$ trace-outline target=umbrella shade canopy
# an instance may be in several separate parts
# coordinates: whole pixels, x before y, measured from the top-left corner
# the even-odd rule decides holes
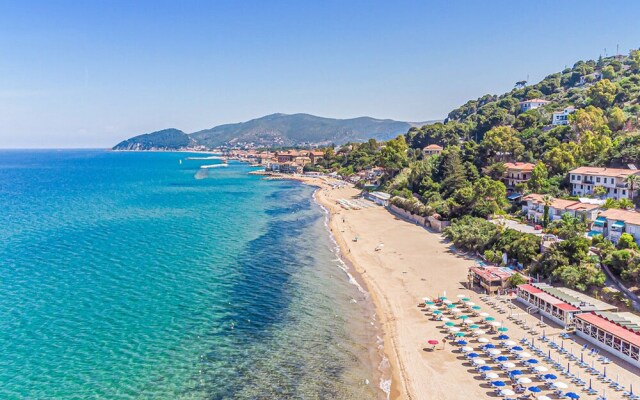
[[[526,363],[531,364],[538,364],[539,362],[538,360],[534,359],[530,359],[526,360]]]
[[[464,340],[461,340],[457,341],[457,344],[462,346],[466,346],[467,344],[468,343]]]
[[[502,323],[494,320],[495,321],[493,321],[489,324],[495,327],[499,327],[502,326]]]
[[[441,321],[446,322],[452,321],[447,317],[443,317],[442,316]]]
[[[501,362],[508,361],[508,357],[504,356],[500,356],[496,358],[496,361]]]
[[[545,374],[544,376],[543,374],[543,379],[548,380],[556,380],[557,378],[557,376],[553,374]]]
[[[502,335],[499,335],[498,339],[501,340],[508,340],[509,338],[510,337],[504,334],[500,334]]]
[[[440,342],[438,340],[432,339],[433,340],[428,340],[428,344],[432,345],[436,345]]]
[[[562,382],[556,382],[552,383],[552,386],[557,389],[565,389],[569,386],[568,385]]]
[[[449,331],[454,332],[459,332],[460,330],[460,328],[453,326],[454,327],[450,327],[449,330]]]
[[[438,307],[435,305],[429,305],[428,308],[432,310],[436,310]]]
[[[472,352],[473,350],[473,348],[469,346],[465,346],[461,348],[461,351],[464,352]]]
[[[492,385],[496,387],[502,387],[506,386],[506,383],[503,381],[495,381],[491,382]]]
[[[451,312],[456,313],[461,313],[461,310],[457,308],[453,308],[452,307]]]
[[[505,368],[515,368],[515,364],[511,362],[503,362],[502,365]]]
[[[515,346],[511,348],[511,351],[516,352],[520,352],[524,350],[522,347],[518,346]]]
[[[515,392],[512,390],[508,389],[504,389],[500,391],[500,394],[503,396],[511,396],[515,395]]]
[[[514,370],[510,372],[510,375],[513,376],[518,376],[523,374],[524,373],[520,370]]]
[[[499,355],[503,353],[499,350],[494,348],[495,349],[489,349],[488,352],[491,356],[492,355],[496,356]]]
[[[517,379],[517,383],[520,384],[528,384],[532,382],[532,380],[530,378],[525,377]]]
[[[495,348],[495,345],[494,345],[490,343],[488,344],[484,346],[483,345],[484,349],[491,349]]]
[[[452,309],[456,307],[454,304],[449,303],[447,306],[447,308]]]
[[[469,318],[470,317],[466,315],[462,315],[461,317],[460,315],[460,319],[465,320]]]
[[[504,332],[508,331],[508,328],[504,327],[501,327],[499,328],[498,329],[499,332]]]
[[[447,300],[447,297],[446,296],[442,296],[438,298],[440,299],[439,300],[443,301]]]
[[[503,341],[503,345],[509,347],[511,347],[516,346],[516,342],[509,340],[508,340],[504,342]]]
[[[464,324],[469,325],[473,325],[474,323],[474,321],[470,319],[466,318],[464,320]]]
[[[435,310],[434,309],[433,314],[438,315],[442,314],[442,311],[440,310]]]
[[[476,305],[472,306],[472,309],[476,311],[482,310],[481,309],[481,307]]]
[[[476,329],[474,333],[477,335],[483,335],[487,332],[486,331],[479,329],[477,331]]]
[[[463,297],[461,300],[464,302],[469,302],[471,299],[467,297]]]
[[[464,337],[466,334],[463,332],[458,332],[454,335],[457,337]]]
[[[565,397],[572,399],[579,399],[580,397],[577,393],[573,392],[569,392],[565,394]]]
[[[499,378],[499,375],[495,373],[491,372],[486,374],[485,373],[485,378],[488,379],[495,379]]]
[[[531,357],[532,355],[530,353],[526,352],[520,352],[522,353],[518,354],[518,357],[525,359],[527,359]]]
[[[482,365],[479,369],[481,371],[488,371],[492,370],[492,367],[486,365]]]
[[[542,391],[541,390],[540,388],[536,386],[531,386],[533,387],[529,387],[528,390],[534,393],[538,393]]]
[[[495,318],[490,316],[485,317],[485,320],[491,322],[491,321],[495,321]]]
[[[454,327],[455,325],[455,323],[450,321],[448,322],[447,323],[446,321],[445,326],[451,327]]]
[[[487,363],[483,360],[479,358],[474,358],[472,362],[474,363],[472,364],[479,365],[483,365]]]
[[[490,340],[484,337],[480,337],[479,339],[478,337],[478,342],[481,343],[488,343],[489,341]]]
[[[535,370],[533,371],[540,372],[546,372],[549,370],[546,367],[542,366],[537,366],[533,368]]]
[[[483,312],[479,314],[479,316],[484,317],[489,317],[489,314],[485,312]]]
[[[475,306],[475,303],[471,301],[467,301],[466,304],[466,305],[470,307]]]
[[[479,325],[473,324],[468,327],[473,330],[475,329],[478,329],[479,327]]]
[[[428,305],[435,305],[435,304],[434,302],[429,300],[425,300],[425,304]]]
[[[478,354],[474,352],[467,354],[467,357],[470,358],[475,358],[479,357],[479,354]]]

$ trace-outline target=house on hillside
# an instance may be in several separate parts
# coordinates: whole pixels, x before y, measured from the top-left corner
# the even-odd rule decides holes
[[[570,107],[566,107],[563,111],[553,112],[552,117],[552,125],[558,126],[563,125],[568,125],[568,116],[574,112],[575,112],[575,108],[571,106]]]
[[[527,163],[517,162],[513,163],[509,162],[504,164],[505,166],[505,174],[503,179],[507,189],[513,190],[517,184],[527,182],[531,178],[531,174],[535,166],[535,165],[531,163]]]
[[[601,232],[603,236],[612,242],[616,244],[622,234],[623,233],[628,233],[633,236],[636,243],[640,244],[640,213],[632,211],[617,209],[610,209],[601,213],[594,223],[599,229],[597,231]],[[592,231],[596,231],[593,227]]]
[[[536,109],[549,103],[551,102],[541,99],[530,99],[532,100],[527,100],[519,102],[520,106],[520,110],[521,112],[525,112],[529,110]]]
[[[427,158],[436,155],[440,155],[444,148],[436,144],[430,144],[422,149],[422,151],[424,158]]]
[[[600,209],[600,205],[580,202],[580,201],[551,198],[549,206],[549,221],[553,221],[561,219],[563,214],[568,214],[572,216],[580,218],[587,222],[590,222],[595,220]],[[544,217],[544,210],[545,204],[544,199],[544,195],[538,194],[529,194],[523,198],[522,210],[526,213],[528,219],[537,223],[543,221]]]
[[[606,193],[605,197],[617,200],[625,198],[629,199],[633,197],[628,185],[624,180],[630,175],[636,175],[640,176],[640,170],[612,168],[588,167],[580,167],[573,170],[569,171],[569,176],[573,195],[593,195],[595,187],[600,186],[606,188]],[[638,188],[634,188],[634,192],[637,192]]]
[[[315,165],[322,161],[324,157],[324,152],[322,151],[311,151],[308,156],[310,157],[311,161],[312,164]]]

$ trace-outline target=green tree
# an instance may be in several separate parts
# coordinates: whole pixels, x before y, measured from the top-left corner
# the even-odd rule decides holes
[[[640,185],[640,176],[636,174],[631,174],[633,175],[630,175],[625,178],[625,182],[627,186],[629,189],[629,197],[633,200],[635,196],[635,192],[636,190]]]
[[[542,199],[544,205],[543,212],[543,226],[546,228],[548,225],[550,216],[549,215],[550,207],[552,203],[552,197],[548,195],[544,195]]]
[[[626,121],[626,118],[623,111],[618,107],[615,106],[610,109],[607,116],[609,129],[614,132],[621,130],[623,128]]]
[[[548,171],[544,163],[538,162],[534,168],[532,172],[530,180],[527,183],[529,190],[535,193],[540,193],[545,190],[548,185],[547,178],[548,180]]]
[[[514,273],[507,279],[507,283],[509,287],[514,288],[520,285],[525,284],[529,281],[528,280],[518,273]]]
[[[633,209],[634,207],[633,201],[627,198],[621,198],[618,202],[619,208],[624,209]]]
[[[612,80],[616,78],[616,73],[613,67],[611,66],[607,66],[602,69],[602,76],[607,79]]]
[[[443,164],[443,179],[441,187],[442,189],[442,193],[445,198],[450,196],[455,191],[467,185],[467,181],[466,172],[460,156],[460,152],[456,149],[451,149],[445,154],[443,154],[444,159]]]
[[[487,132],[481,144],[481,150],[485,157],[494,162],[508,160],[518,160],[524,152],[524,147],[517,136],[517,131],[511,127],[503,126],[499,126]]]
[[[600,185],[596,185],[598,186],[594,186],[593,190],[593,194],[595,197],[602,198],[607,195],[607,190],[604,186]]]
[[[631,234],[627,233],[622,233],[617,243],[617,248],[620,249],[628,249],[637,250],[638,246],[635,242],[634,238]]]
[[[407,152],[408,148],[404,136],[400,135],[394,139],[387,141],[381,152],[381,165],[389,172],[393,175],[409,165],[408,164]]]
[[[618,87],[608,79],[602,79],[596,83],[596,84],[589,88],[588,92],[591,102],[594,106],[599,107],[605,109],[611,106],[618,92]]]

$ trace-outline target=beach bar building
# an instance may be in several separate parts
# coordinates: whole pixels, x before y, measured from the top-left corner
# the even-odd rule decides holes
[[[485,289],[487,294],[492,295],[498,292],[498,291],[506,289],[508,285],[508,279],[517,272],[512,269],[504,267],[488,266],[480,266],[476,267],[471,267],[469,270],[468,280],[471,287],[479,286]],[[522,274],[521,275],[526,279],[529,278]]]
[[[583,293],[562,287],[553,287],[544,283],[535,283],[529,284],[519,285],[516,291],[517,296],[517,300],[527,306],[529,312],[538,312],[545,317],[564,327],[573,324],[574,318],[577,314],[588,312],[616,311],[617,307],[611,305],[589,296]]]
[[[630,313],[591,312],[579,314],[575,316],[575,334],[594,345],[604,349],[635,366],[640,368],[640,317]]]
[[[375,192],[366,192],[364,195],[365,198],[374,202],[377,204],[385,207],[388,206],[390,201],[391,195],[383,192],[373,191]]]

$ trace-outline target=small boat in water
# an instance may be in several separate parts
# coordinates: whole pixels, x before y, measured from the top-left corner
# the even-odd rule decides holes
[[[199,168],[204,169],[217,168],[224,167],[228,167],[228,164],[226,163],[222,164],[217,164],[207,165],[203,165]]]

